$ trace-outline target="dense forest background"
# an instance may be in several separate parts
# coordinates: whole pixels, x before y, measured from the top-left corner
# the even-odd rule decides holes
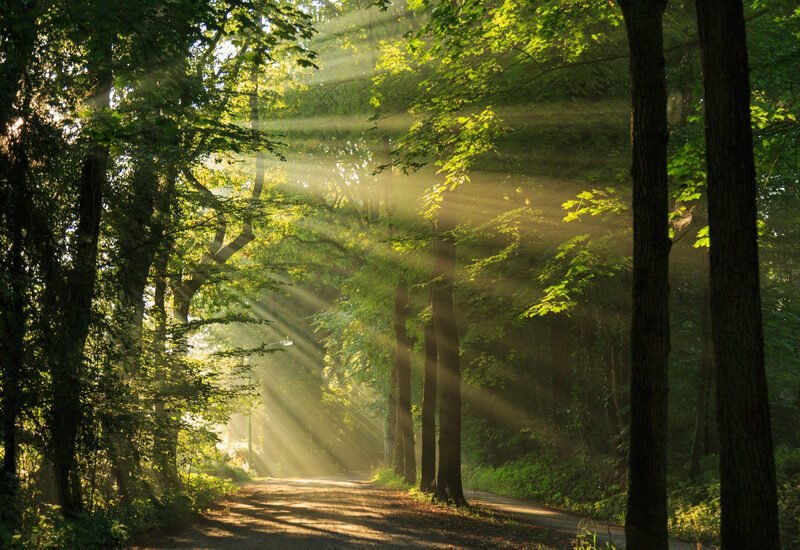
[[[177,521],[250,476],[301,476],[390,466],[409,482],[459,504],[463,486],[530,498],[568,510],[624,521],[629,483],[631,417],[643,418],[631,401],[631,338],[650,321],[632,321],[637,275],[633,241],[637,119],[631,108],[632,23],[638,2],[542,1],[461,2],[340,0],[278,1],[0,1],[0,356],[3,474],[0,490],[0,547],[94,548],[122,545],[141,529]],[[671,536],[713,543],[721,530],[718,407],[719,371],[712,326],[704,87],[695,3],[671,1],[663,13],[667,147],[664,218],[669,238],[668,379],[664,502]],[[746,4],[761,300],[772,441],[754,424],[743,427],[741,439],[765,437],[775,457],[774,479],[783,547],[800,548],[800,287],[800,8],[791,0],[755,0]]]

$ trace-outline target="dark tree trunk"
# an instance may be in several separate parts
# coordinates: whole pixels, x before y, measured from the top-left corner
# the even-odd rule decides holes
[[[396,286],[394,317],[394,326],[396,339],[395,360],[396,370],[397,392],[395,422],[395,470],[407,483],[412,484],[416,482],[416,469],[414,447],[413,427],[411,409],[411,376],[410,349],[411,343],[406,328],[406,320],[408,313],[408,286],[404,280],[400,280]]]
[[[613,416],[612,420],[616,430],[613,440],[615,454],[619,459],[620,471],[625,471],[624,462],[627,457],[627,430],[629,421],[628,412],[628,399],[629,379],[628,366],[626,360],[628,347],[622,325],[615,322],[609,327],[608,338],[608,353],[607,357],[610,377],[611,405]]]
[[[620,438],[625,430],[625,420],[623,414],[620,397],[621,391],[621,386],[619,360],[619,352],[615,333],[611,328],[607,333],[607,339],[605,352],[609,397],[609,413],[608,418],[609,426],[613,426],[614,432],[612,440],[614,447],[613,451],[617,453],[620,447]]]
[[[576,389],[576,404],[578,425],[580,438],[585,446],[607,445],[607,428],[604,424],[604,402],[597,398],[596,381],[602,379],[602,373],[596,372],[598,365],[597,356],[602,353],[602,349],[598,350],[598,340],[597,336],[598,324],[595,309],[590,303],[582,307],[583,313],[579,315],[580,347],[582,354],[580,368],[582,379]],[[592,434],[596,439],[592,440]]]
[[[118,275],[120,287],[120,327],[122,343],[122,360],[127,375],[136,374],[141,353],[141,336],[145,305],[144,296],[148,275],[162,236],[154,232],[157,196],[159,189],[159,178],[153,158],[142,158],[139,163],[132,178],[132,189],[131,196],[123,205],[118,228],[119,242]]]
[[[629,457],[629,482],[626,521],[626,542],[631,550],[666,550],[668,546],[667,521],[666,475],[668,360],[670,347],[668,289],[668,265],[670,242],[668,237],[667,128],[665,63],[663,47],[663,13],[667,1],[622,0],[620,4],[624,15],[629,44],[632,99],[633,265]]]
[[[713,356],[713,344],[711,332],[711,314],[708,266],[708,250],[703,248],[703,268],[702,272],[703,288],[701,330],[702,350],[700,374],[692,449],[690,460],[689,474],[694,480],[701,474],[701,459],[714,450],[714,424],[712,416],[715,411],[715,402],[714,395],[716,390],[715,371]]]
[[[81,422],[82,365],[84,360],[84,348],[89,329],[97,268],[97,258],[103,195],[106,185],[109,148],[107,143],[94,142],[89,144],[82,166],[79,188],[78,221],[75,236],[73,264],[67,277],[60,330],[56,337],[57,344],[50,352],[50,361],[52,381],[51,440],[53,451],[57,497],[63,513],[69,516],[81,511],[82,501],[79,475],[77,471],[76,451],[77,439]],[[108,107],[112,83],[111,64],[111,43],[105,36],[101,42],[93,45],[94,58],[88,72],[93,82],[93,105],[98,111]]]
[[[446,195],[440,208],[437,228],[438,234],[433,247],[435,260],[434,275],[438,279],[434,287],[432,310],[439,360],[440,411],[439,466],[436,485],[436,493],[439,500],[452,502],[458,505],[467,505],[463,493],[461,474],[461,372],[459,352],[459,338],[455,316],[453,291],[456,260],[456,251],[452,233],[455,226],[453,207],[449,204],[453,199]]]
[[[572,391],[571,360],[571,349],[569,341],[569,325],[563,315],[550,315],[549,323],[550,369],[551,373],[552,391],[552,417],[556,424],[563,427],[567,424],[566,419],[568,417]]]
[[[720,447],[721,517],[721,540],[723,548],[751,549],[780,548],[775,466],[764,360],[756,218],[756,179],[752,139],[746,34],[742,1],[696,0],[703,72],[708,188],[712,335],[717,376],[717,411]]]
[[[0,482],[0,498],[10,505],[0,511],[0,523],[13,531],[17,526],[19,519],[16,503],[18,489],[17,466],[18,445],[17,436],[17,422],[22,406],[21,385],[23,372],[26,313],[25,306],[27,284],[27,270],[24,258],[24,228],[27,223],[26,181],[28,169],[28,158],[24,143],[25,125],[16,139],[8,134],[9,127],[16,116],[25,115],[24,108],[18,104],[23,81],[35,43],[40,6],[36,1],[25,5],[19,3],[6,6],[0,41],[0,55],[4,59],[0,66],[0,140],[6,143],[0,152],[0,198],[4,215],[0,215],[0,220],[8,237],[9,250],[1,252],[0,272],[5,272],[0,289],[0,404],[0,428],[3,434],[3,467]]]
[[[22,398],[23,366],[25,361],[24,342],[26,327],[26,296],[28,285],[28,272],[24,258],[25,228],[30,225],[26,186],[28,167],[26,151],[21,139],[8,148],[10,154],[0,157],[1,168],[7,176],[0,201],[7,206],[4,216],[0,216],[0,223],[4,223],[8,238],[9,249],[1,256],[0,271],[4,272],[0,289],[0,414],[2,418],[0,426],[3,434],[3,463],[0,481],[0,497],[6,505],[0,512],[0,524],[13,531],[17,527],[20,519],[17,508],[17,497],[19,486],[17,474],[18,441],[17,434],[17,421],[22,408]]]
[[[7,128],[17,114],[25,114],[16,112],[16,106],[23,76],[28,69],[30,58],[35,46],[37,34],[38,20],[44,3],[39,1],[19,2],[4,3],[3,24],[0,33],[0,52],[3,62],[0,66],[0,135],[5,136]]]
[[[436,418],[437,378],[438,356],[433,322],[425,324],[424,333],[424,372],[423,395],[421,418],[421,475],[420,490],[424,492],[432,492],[435,486],[436,464]]]

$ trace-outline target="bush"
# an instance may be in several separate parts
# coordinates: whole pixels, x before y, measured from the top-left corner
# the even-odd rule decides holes
[[[188,500],[188,507],[193,512],[201,511],[207,508],[217,500],[234,492],[236,486],[228,479],[224,479],[203,473],[185,474],[183,481],[185,496]]]
[[[472,488],[489,491],[510,496],[532,499],[542,503],[592,516],[620,521],[624,513],[625,497],[623,489],[614,472],[613,464],[608,460],[591,457],[585,453],[579,453],[560,459],[554,452],[542,451],[535,457],[528,457],[508,462],[496,467],[482,465],[465,469],[465,484]]]
[[[35,524],[29,528],[24,541],[17,535],[0,531],[0,548],[24,548],[56,550],[86,550],[122,548],[135,534],[154,529],[172,529],[185,523],[197,512],[205,510],[217,500],[233,492],[235,487],[232,481],[201,473],[183,475],[182,491],[165,494],[158,498],[138,499],[124,507],[117,507],[81,514],[69,520],[63,518],[57,506],[41,506]]]
[[[370,481],[376,484],[396,489],[409,489],[411,488],[405,481],[403,477],[398,475],[392,468],[385,467],[373,470]]]
[[[783,482],[779,487],[779,506],[781,526],[781,532],[782,544],[786,550],[796,550],[800,549],[800,474]]]
[[[128,539],[128,531],[121,517],[115,515],[110,511],[100,511],[93,513],[83,513],[67,520],[63,518],[57,506],[48,505],[42,508],[36,524],[32,529],[28,538],[21,547],[30,548],[60,550],[88,550],[121,548]]]

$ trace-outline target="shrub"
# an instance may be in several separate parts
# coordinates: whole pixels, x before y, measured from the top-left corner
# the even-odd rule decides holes
[[[403,477],[398,475],[392,468],[385,467],[373,470],[370,481],[376,484],[396,489],[410,489],[409,485],[405,483]]]

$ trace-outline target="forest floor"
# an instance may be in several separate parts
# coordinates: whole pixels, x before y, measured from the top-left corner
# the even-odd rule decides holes
[[[597,547],[610,538],[621,549],[622,532],[616,527],[595,523],[564,513],[487,493],[469,491],[467,497],[474,506],[469,511],[429,504],[413,498],[405,492],[342,476],[310,479],[268,479],[245,485],[231,497],[221,502],[176,533],[151,532],[142,537],[132,546],[132,550],[163,549],[316,549],[377,547],[382,548],[504,548],[550,550],[573,548],[577,534],[588,531],[597,532]],[[678,542],[674,548],[696,548]]]

